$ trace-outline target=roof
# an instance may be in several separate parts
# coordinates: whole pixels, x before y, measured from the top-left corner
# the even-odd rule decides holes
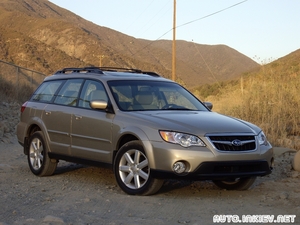
[[[158,74],[154,72],[147,71],[143,71],[138,69],[128,68],[106,67],[84,67],[82,68],[64,68],[60,70],[59,70],[51,76],[46,78],[46,80],[51,80],[57,78],[61,79],[68,78],[75,78],[73,77],[84,78],[91,77],[102,80],[119,80],[123,79],[127,80],[132,80],[136,79],[143,80],[151,80],[155,79],[162,80],[167,80]]]
[[[124,72],[138,74],[142,74],[159,77],[161,76],[157,74],[158,73],[147,71],[143,71],[138,69],[128,68],[107,67],[106,67],[86,67],[82,68],[65,68],[56,72],[54,75],[60,74],[79,73],[90,73],[105,74],[102,72],[106,71],[113,72]]]

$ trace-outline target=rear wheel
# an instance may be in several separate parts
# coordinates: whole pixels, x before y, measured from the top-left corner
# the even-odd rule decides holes
[[[114,173],[118,184],[122,190],[128,194],[133,195],[150,195],[156,193],[160,189],[163,184],[163,180],[152,178],[151,171],[149,165],[148,159],[143,148],[142,144],[138,141],[131,141],[122,146],[118,152],[115,159],[114,164]]]
[[[233,190],[246,190],[250,188],[252,186],[256,179],[256,177],[248,177],[244,178],[236,178],[219,181],[220,180],[215,180],[213,181],[215,185],[222,189]]]
[[[38,132],[33,133],[31,137],[29,139],[28,154],[27,159],[28,157],[28,162],[30,169],[35,175],[40,176],[48,176],[53,174],[56,169],[57,165],[57,161],[55,160],[51,160],[48,155],[48,150],[45,144],[43,133],[40,131],[36,131]]]

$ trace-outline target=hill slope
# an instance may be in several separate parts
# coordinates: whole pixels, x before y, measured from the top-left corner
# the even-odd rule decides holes
[[[63,67],[90,65],[129,67],[155,71],[167,77],[171,77],[171,50],[172,42],[163,40],[153,41],[137,39],[105,27],[99,26],[80,17],[67,10],[59,7],[46,0],[2,0],[0,4],[0,59],[43,72],[49,74]],[[197,86],[206,83],[211,83],[217,80],[226,80],[234,78],[244,72],[259,67],[257,63],[228,46],[220,45],[211,46],[182,41],[177,41],[177,77],[190,87]]]
[[[241,79],[224,83],[222,87],[217,87],[217,92],[214,91],[214,88],[207,88],[215,93],[205,99],[214,103],[214,110],[218,112],[249,121],[261,127],[267,135],[272,144],[276,146],[283,146],[295,149],[300,149],[300,119],[299,115],[300,107],[300,97],[299,93],[300,79],[300,48],[286,56],[263,66],[260,70],[254,71],[248,74],[244,74]],[[200,96],[199,92],[195,91],[196,94]]]

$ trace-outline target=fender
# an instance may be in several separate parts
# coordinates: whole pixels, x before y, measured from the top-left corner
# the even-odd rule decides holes
[[[30,119],[28,123],[29,124],[27,128],[27,138],[29,135],[29,130],[30,130],[32,126],[38,126],[42,132],[44,136],[45,140],[45,144],[46,144],[49,151],[50,153],[51,151],[51,149],[49,145],[50,141],[50,137],[49,136],[45,125],[43,121],[40,117],[34,117],[30,118]]]
[[[155,162],[154,158],[152,145],[148,137],[144,131],[140,128],[135,126],[128,126],[119,130],[119,131],[116,137],[115,136],[115,140],[118,140],[118,142],[114,147],[114,149],[117,149],[118,144],[119,146],[119,141],[121,140],[123,136],[127,135],[131,135],[134,136],[140,141],[144,148],[144,150],[148,158],[150,168],[154,168]]]

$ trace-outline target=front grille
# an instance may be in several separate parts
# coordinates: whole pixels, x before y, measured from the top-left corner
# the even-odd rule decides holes
[[[245,165],[225,165],[215,166],[213,171],[215,172],[213,173],[245,173],[250,172],[261,171],[263,168],[261,164],[255,163],[257,164],[253,163],[255,164]]]
[[[201,163],[199,167],[195,170],[195,174],[199,175],[200,176],[205,176],[213,178],[214,176],[219,177],[238,176],[236,177],[247,176],[262,176],[271,173],[271,171],[268,162],[263,160],[261,161],[257,160],[259,161],[236,161],[214,162],[205,162]]]
[[[215,147],[217,149],[221,151],[248,151],[255,150],[256,148],[255,136],[208,136],[208,137]]]

